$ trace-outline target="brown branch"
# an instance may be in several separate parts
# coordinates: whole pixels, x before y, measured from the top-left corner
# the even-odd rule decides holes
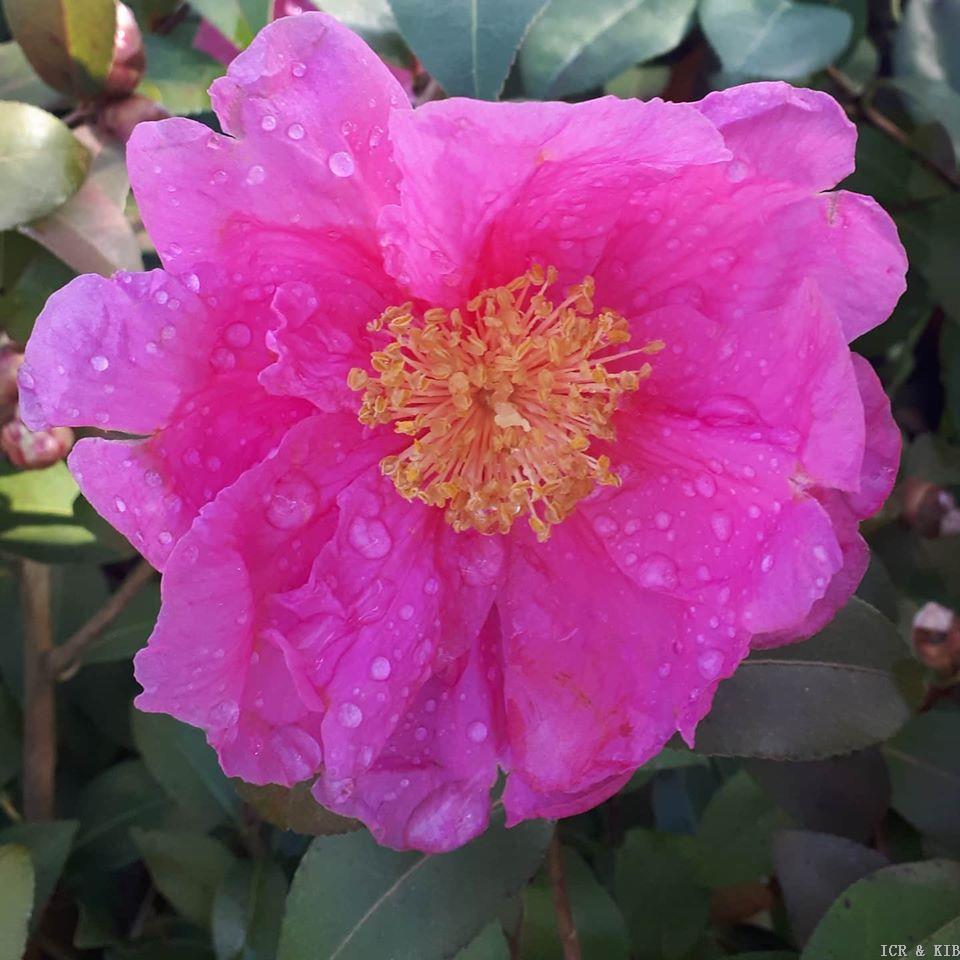
[[[922,165],[954,189],[960,189],[960,176],[953,172],[942,167],[914,144],[910,135],[874,106],[864,95],[859,92],[851,79],[835,66],[826,67],[826,73],[850,101],[847,112],[856,113],[882,133],[902,146]]]
[[[138,592],[154,576],[154,570],[146,560],[140,560],[99,610],[65,642],[49,651],[47,664],[50,674],[60,680],[69,679],[78,669],[89,647],[99,636],[119,615]]]
[[[557,929],[562,948],[564,960],[582,960],[580,945],[567,889],[561,848],[557,830],[555,829],[548,849],[547,866],[557,923]]]
[[[51,616],[51,572],[49,566],[25,558],[20,565],[20,588],[23,618],[24,664],[23,804],[26,819],[33,821],[52,820],[54,815],[56,744],[55,682],[47,667],[47,658],[53,648],[53,632]]]

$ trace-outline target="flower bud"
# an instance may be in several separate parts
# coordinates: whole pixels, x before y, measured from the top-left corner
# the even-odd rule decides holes
[[[22,350],[8,337],[4,334],[0,334],[0,424],[14,417],[18,394],[17,377],[18,370],[23,360]]]
[[[953,610],[934,602],[928,602],[915,614],[912,625],[912,641],[919,660],[928,667],[942,674],[953,674],[960,666],[960,622]]]
[[[40,469],[48,467],[63,459],[74,444],[74,433],[69,427],[55,427],[48,430],[30,431],[19,417],[14,417],[1,428],[0,435],[0,448],[14,466],[20,469]]]
[[[118,3],[113,61],[106,82],[107,95],[113,97],[124,97],[132,93],[138,85],[144,73],[146,62],[141,33],[133,12],[123,3]]]
[[[960,509],[953,495],[947,490],[931,482],[915,477],[908,477],[902,487],[903,509],[903,516],[907,523],[923,537],[933,539],[943,536],[952,536],[960,532]]]

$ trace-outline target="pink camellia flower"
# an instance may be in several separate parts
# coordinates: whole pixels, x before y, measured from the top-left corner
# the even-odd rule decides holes
[[[252,782],[290,784],[316,777],[315,798],[337,812],[361,818],[383,844],[440,852],[483,831],[499,767],[508,822],[578,813],[610,796],[678,730],[690,741],[717,688],[753,647],[788,642],[817,631],[850,596],[868,561],[856,524],[880,506],[893,482],[900,440],[876,376],[847,342],[885,319],[904,288],[905,259],[891,221],[869,197],[824,191],[852,172],[855,130],[830,96],[775,82],[714,93],[696,105],[606,98],[583,103],[484,103],[452,98],[413,110],[392,74],[360,40],[325,14],[308,13],[269,25],[210,91],[226,136],[184,118],[141,124],[129,142],[129,168],[141,213],[164,261],[163,271],[77,278],[50,300],[34,331],[20,377],[22,411],[29,425],[87,425],[137,436],[81,439],[69,462],[87,498],[163,572],[163,609],[147,648],[136,657],[140,709],[166,712],[204,729],[226,772]]]

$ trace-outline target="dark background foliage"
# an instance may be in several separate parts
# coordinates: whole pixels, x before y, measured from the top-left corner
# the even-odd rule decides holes
[[[823,633],[802,645],[756,654],[722,687],[693,753],[677,742],[643,767],[618,795],[591,812],[559,823],[530,823],[506,832],[499,812],[487,834],[456,853],[435,857],[380,849],[365,832],[311,804],[306,789],[254,788],[225,779],[201,734],[167,717],[134,713],[131,656],[147,639],[160,604],[157,577],[83,502],[61,459],[70,436],[31,437],[6,426],[0,487],[0,957],[219,960],[382,960],[627,959],[875,960],[885,942],[908,944],[911,956],[933,956],[936,944],[960,944],[960,625],[953,613],[960,602],[960,248],[960,0],[332,0],[321,5],[361,32],[383,57],[410,70],[418,101],[454,94],[486,98],[584,99],[600,95],[687,100],[747,79],[780,78],[832,92],[859,127],[857,171],[844,186],[876,196],[895,218],[910,258],[909,289],[889,322],[854,344],[878,368],[904,433],[905,453],[896,494],[865,530],[875,557],[858,595]],[[0,321],[0,410],[16,428],[10,372],[46,297],[77,273],[158,265],[129,193],[123,163],[125,138],[136,121],[171,113],[216,125],[205,89],[224,68],[193,45],[204,19],[240,49],[270,17],[270,0],[128,0],[141,30],[114,49],[115,0],[4,0],[0,48]]]

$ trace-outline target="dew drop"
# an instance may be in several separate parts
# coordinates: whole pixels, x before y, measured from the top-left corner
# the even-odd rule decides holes
[[[241,349],[249,345],[252,339],[252,335],[249,327],[243,323],[238,322],[229,325],[224,332],[224,338],[227,343],[233,347]]]
[[[93,369],[98,372],[103,372],[109,367],[109,361],[104,355],[95,355],[90,359],[90,363]]]
[[[275,116],[268,114],[263,117],[261,121],[261,128],[265,131],[271,131],[275,129],[277,125],[277,119]]]
[[[236,366],[236,356],[232,351],[225,347],[218,347],[211,353],[210,362],[216,369],[224,371],[231,369]]]
[[[726,542],[730,539],[732,532],[732,523],[729,516],[723,513],[717,512],[712,515],[710,519],[711,527],[716,538],[722,542]]]
[[[301,78],[305,76],[307,69],[306,65],[301,62],[297,62],[292,65],[291,70],[292,75],[297,78]]]
[[[311,481],[304,475],[282,478],[274,487],[267,505],[266,514],[268,522],[277,529],[288,530],[300,527],[307,523],[313,516],[317,505],[317,492]]]
[[[428,733],[427,729],[422,726],[416,728],[414,732],[414,737],[418,742],[422,742],[427,739]]]
[[[698,658],[697,663],[698,670],[705,680],[714,680],[719,674],[723,664],[723,655],[719,650],[713,649],[705,649]]]
[[[392,547],[392,540],[388,531],[382,522],[374,518],[367,518],[360,516],[354,518],[350,526],[348,536],[350,544],[363,556],[368,559],[379,559],[387,555]]]
[[[228,699],[216,704],[210,711],[208,718],[210,725],[216,729],[222,729],[234,726],[239,718],[239,708],[236,702]]]
[[[662,678],[668,677],[671,671],[671,667],[670,663],[664,662],[658,668],[658,675]]]
[[[162,530],[158,535],[157,539],[164,546],[168,545],[172,542],[173,538],[171,533],[166,530]]]
[[[488,737],[488,729],[486,724],[481,721],[474,721],[469,724],[466,731],[468,739],[475,743],[481,743]]]
[[[657,528],[663,530],[667,529],[671,525],[672,518],[670,514],[664,511],[660,511],[655,516],[654,521]]]
[[[671,589],[677,585],[677,569],[675,563],[668,557],[662,554],[650,554],[641,564],[638,571],[639,581],[643,587]]]
[[[610,538],[618,531],[618,525],[614,519],[606,515],[598,515],[593,522],[593,526],[598,535],[604,538]]]
[[[385,680],[390,676],[392,669],[390,661],[386,657],[378,656],[372,661],[370,667],[370,675],[375,680],[381,681]]]
[[[261,165],[254,165],[249,168],[246,179],[246,182],[251,185],[256,185],[262,183],[266,177],[266,171]]]
[[[774,563],[774,559],[772,555],[766,553],[761,560],[760,567],[761,571],[765,573],[769,572],[772,568]]]
[[[344,702],[340,707],[338,713],[339,722],[346,728],[355,728],[359,726],[363,719],[363,713],[359,706],[351,702]]]
[[[305,134],[304,127],[298,123],[292,123],[287,129],[287,136],[291,139],[297,141],[302,140]]]
[[[114,501],[116,509],[119,513],[124,513],[127,508],[125,501],[118,497]]]
[[[335,176],[343,178],[351,176],[355,169],[354,161],[351,155],[344,151],[338,151],[330,156],[328,163],[330,170]]]
[[[401,620],[408,621],[414,616],[414,606],[407,604],[400,607],[398,614]]]
[[[703,496],[707,498],[713,497],[716,492],[716,483],[710,475],[704,473],[699,475],[695,481],[695,486],[698,492]]]

